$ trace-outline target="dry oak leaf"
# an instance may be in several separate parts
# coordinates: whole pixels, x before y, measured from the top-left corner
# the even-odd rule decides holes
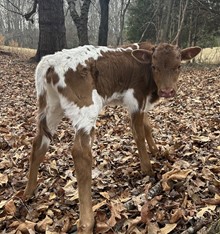
[[[96,214],[96,228],[95,233],[105,233],[111,229],[111,226],[109,226],[107,217],[105,213],[101,211],[97,211]]]
[[[36,223],[28,221],[24,221],[26,222],[19,224],[19,225],[16,230],[17,231],[21,231],[22,234],[25,233],[32,234],[30,233],[35,233],[35,227]]]
[[[4,207],[7,202],[7,200],[2,200],[0,203],[0,209]]]
[[[174,169],[162,175],[162,186],[164,191],[169,191],[171,189],[168,183],[171,180],[184,180],[188,175],[188,174],[192,172],[192,169],[178,170],[180,169]]]
[[[150,212],[150,211],[148,202],[147,202],[142,206],[141,213],[141,221],[145,223],[149,223],[150,219],[150,215],[151,217]]]
[[[161,228],[160,230],[160,234],[167,234],[174,230],[176,228],[177,224],[178,223],[174,223],[172,224],[166,224],[165,227]]]
[[[212,205],[220,205],[220,196],[217,194],[216,193],[214,198],[211,198],[203,199],[201,200],[207,204]]]
[[[72,225],[70,221],[70,217],[68,216],[67,216],[63,218],[63,224],[62,231],[63,233],[67,233],[70,229]]]
[[[118,202],[114,203],[116,202],[111,202],[110,207],[111,212],[111,216],[108,222],[111,227],[114,227],[117,222],[116,219],[121,219],[121,212],[125,209],[122,203]]]
[[[97,204],[92,207],[93,212],[97,210],[101,207],[107,203],[107,200],[103,200],[103,201]]]
[[[155,222],[149,222],[147,228],[147,233],[150,234],[157,234],[158,233],[159,234],[160,232],[160,228],[159,228],[157,223]]]
[[[53,224],[53,220],[48,216],[45,217],[45,218],[36,224],[36,231],[41,232],[45,232],[48,226],[51,226],[49,225]]]
[[[216,205],[207,205],[207,206],[201,209],[196,215],[197,219],[198,218],[204,217],[203,216],[206,212],[210,213],[216,209]]]
[[[141,218],[142,217],[138,216],[134,219],[129,220],[129,219],[125,222],[125,226],[128,227],[126,233],[127,234],[132,234],[132,233],[136,227],[137,225],[141,223]]]
[[[173,214],[171,214],[170,222],[171,224],[175,223],[184,216],[184,212],[185,213],[183,209],[179,208],[175,210]]]
[[[120,220],[121,218],[121,212],[125,209],[122,203],[118,202],[111,202],[109,208],[111,212],[111,216],[108,220],[106,214],[100,211],[97,212],[96,219],[97,219],[96,230],[97,233],[105,233],[115,226],[117,222],[117,220]]]
[[[210,141],[210,138],[205,136],[192,136],[192,140],[198,142],[205,143]]]
[[[14,215],[16,211],[16,207],[13,200],[11,200],[7,202],[4,207],[5,211],[8,215]]]
[[[8,176],[4,174],[0,173],[0,186],[2,186],[8,182]]]

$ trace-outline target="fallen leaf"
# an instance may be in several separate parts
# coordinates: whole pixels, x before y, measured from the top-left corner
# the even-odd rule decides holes
[[[184,213],[183,209],[179,208],[173,211],[175,212],[172,214],[171,215],[170,221],[169,219],[170,224],[177,223],[178,220],[181,219],[184,214]]]
[[[158,233],[159,234],[161,229],[159,228],[157,223],[155,222],[149,222],[147,225],[147,233],[150,234],[157,234]]]
[[[188,174],[192,172],[192,169],[178,170],[180,169],[174,169],[162,175],[162,186],[164,191],[169,191],[170,189],[170,187],[168,183],[171,180],[182,180],[187,179],[185,178],[189,175]]]
[[[32,234],[30,233],[35,233],[35,227],[36,223],[28,221],[26,221],[20,224],[19,225],[16,230],[17,231],[21,231],[22,234],[25,233]]]
[[[204,142],[209,142],[210,140],[210,138],[205,136],[192,136],[192,140],[199,142],[206,143]]]
[[[123,203],[117,202],[111,202],[110,205],[111,216],[109,220],[108,219],[108,223],[110,227],[114,227],[117,222],[117,220],[120,220],[121,218],[121,212],[125,209],[123,205],[121,204]]]
[[[166,224],[165,227],[161,228],[160,231],[161,233],[159,234],[167,234],[174,230],[176,228],[177,224],[178,223],[175,223],[171,224]]]
[[[5,205],[4,208],[7,214],[12,215],[14,215],[16,211],[16,207],[13,200],[8,201]]]
[[[207,206],[202,208],[196,215],[196,217],[201,218],[199,217],[203,217],[203,216],[207,211],[209,213],[215,210],[216,209],[216,205],[207,205]]]
[[[110,196],[109,193],[105,192],[100,192],[101,195],[108,200],[110,200]]]
[[[0,173],[0,186],[2,186],[8,182],[8,176],[4,174]]]
[[[46,232],[47,227],[51,225],[52,223],[53,225],[53,220],[48,216],[46,216],[43,220],[38,222],[36,225],[35,229],[37,230],[35,231],[42,232]]]
[[[142,206],[141,213],[141,221],[148,224],[150,220],[151,215],[149,207],[149,203],[147,202]]]
[[[0,209],[4,207],[4,206],[7,202],[7,200],[2,200],[0,203]]]
[[[104,199],[103,201],[97,204],[92,207],[93,211],[95,211],[99,209],[101,207],[107,203],[106,199],[105,201]]]

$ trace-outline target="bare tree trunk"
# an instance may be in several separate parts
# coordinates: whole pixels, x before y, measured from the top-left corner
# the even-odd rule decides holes
[[[67,0],[67,3],[68,1],[71,16],[75,24],[76,25],[79,42],[79,45],[84,45],[89,44],[88,35],[88,16],[91,0],[85,0],[83,1],[83,5],[81,7],[81,14],[79,15],[76,9],[76,3],[75,5],[76,0]]]
[[[38,0],[39,8],[39,30],[40,28],[38,47],[36,56],[36,60],[39,61],[43,55],[51,54],[62,49],[66,47],[66,32],[64,18],[63,4],[63,0]]]
[[[101,12],[101,16],[99,30],[98,45],[103,46],[107,46],[108,36],[108,27],[109,11],[109,1],[111,0],[99,0]]]
[[[193,25],[193,12],[195,11],[191,11],[189,18],[189,24],[188,39],[187,45],[189,48],[192,44],[192,33],[193,27],[192,29]]]
[[[125,4],[125,2],[126,1],[122,0],[120,14],[120,27],[119,34],[117,38],[117,45],[122,44],[123,44],[123,33],[124,27],[125,15],[130,4],[131,0],[128,0]]]
[[[166,15],[164,27],[164,31],[162,40],[164,41],[168,41],[169,39],[169,33],[170,25],[171,17],[171,13],[173,1],[171,0],[167,0],[166,3],[167,4],[166,9]]]
[[[160,9],[159,20],[158,40],[158,41],[163,42],[168,41],[169,39],[170,26],[171,18],[172,8],[173,2],[172,0],[168,0],[162,1],[160,0],[158,5]]]
[[[199,27],[198,23],[199,24],[198,20],[199,20],[200,11],[197,11],[196,17],[194,14],[194,22],[195,20],[193,27],[193,32],[191,46],[195,46],[197,44],[198,36]]]
[[[179,17],[178,30],[176,35],[175,38],[174,38],[172,43],[174,44],[178,44],[179,42],[179,38],[183,25],[183,24],[185,17],[186,11],[188,4],[189,0],[186,0],[183,10],[182,9],[182,2],[181,0],[180,6]]]

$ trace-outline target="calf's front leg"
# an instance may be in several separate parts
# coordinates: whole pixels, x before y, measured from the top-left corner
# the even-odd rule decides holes
[[[92,166],[92,159],[91,146],[93,139],[94,130],[93,129],[89,135],[81,130],[76,134],[74,145],[72,150],[72,154],[74,162],[77,180],[78,186],[79,203],[80,209],[80,216],[77,231],[78,234],[92,234],[94,226],[94,216],[92,208],[91,182],[92,178],[91,174]]]
[[[158,152],[158,148],[157,147],[152,136],[152,129],[148,118],[147,113],[144,113],[143,121],[145,134],[145,137],[147,141],[149,148],[149,149],[152,154],[156,154]]]
[[[144,113],[136,112],[137,113],[133,113],[131,117],[132,121],[132,130],[135,141],[137,145],[138,150],[140,159],[141,169],[143,173],[149,175],[149,176],[153,176],[154,174],[150,161],[149,155],[148,155],[145,143],[145,134],[144,117]]]

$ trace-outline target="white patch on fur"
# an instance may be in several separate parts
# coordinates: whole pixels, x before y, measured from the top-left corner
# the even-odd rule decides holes
[[[93,90],[92,95],[93,104],[89,106],[85,106],[81,108],[76,105],[75,103],[71,102],[62,95],[60,93],[60,102],[65,114],[72,122],[73,127],[78,131],[80,129],[84,129],[86,133],[90,133],[91,130],[95,125],[97,117],[103,106],[103,99],[97,92],[97,90]]]
[[[93,90],[92,95],[93,104],[89,106],[79,107],[73,102],[71,102],[65,97],[61,94],[59,95],[60,99],[61,106],[64,111],[65,114],[72,122],[73,127],[78,131],[80,129],[84,129],[88,134],[95,125],[98,116],[100,112],[104,105],[111,104],[121,104],[127,107],[130,113],[132,113],[138,110],[138,103],[135,97],[134,96],[134,90],[132,89],[128,89],[121,93],[115,92],[111,97],[104,99],[97,92],[97,90]]]
[[[40,147],[40,149],[44,146],[46,145],[47,149],[48,148],[50,143],[50,139],[48,138],[44,135],[43,135]]]
[[[142,109],[143,112],[147,112],[153,109],[154,107],[154,103],[150,103],[151,96],[147,96],[145,104]]]
[[[63,116],[63,111],[60,105],[60,99],[56,90],[54,90],[50,83],[46,85],[47,91],[47,104],[46,115],[47,125],[51,133],[54,134],[57,128],[57,127]]]
[[[125,106],[127,106],[128,109],[130,113],[132,113],[136,112],[139,108],[138,102],[136,98],[134,96],[134,89],[129,89],[124,92],[123,102]]]
[[[137,100],[134,96],[134,89],[129,89],[122,92],[123,93],[116,92],[110,97],[105,99],[105,105],[109,104],[112,105],[123,105],[127,107],[130,113],[132,113],[138,110],[138,104]]]
[[[105,103],[103,104],[108,105],[121,105],[123,104],[122,100],[123,102],[124,93],[114,92],[116,93],[113,93],[111,97],[107,98],[106,96],[105,101]]]
[[[136,49],[139,49],[139,44],[137,43],[133,43],[133,45],[137,47]]]
[[[117,52],[128,51],[132,49],[130,48],[110,48],[102,46],[98,47],[97,47],[90,45],[85,45],[87,46],[83,46],[72,49],[66,49],[62,51],[56,53],[52,55],[48,55],[42,58],[36,69],[35,78],[36,87],[38,96],[44,93],[46,81],[45,79],[46,73],[49,67],[53,67],[55,71],[58,75],[59,77],[59,81],[57,85],[64,88],[66,86],[64,74],[69,70],[67,69],[73,69],[71,70],[76,71],[78,65],[81,64],[81,65],[87,67],[86,63],[89,59],[93,59],[95,60],[104,55],[101,53],[112,52]]]

